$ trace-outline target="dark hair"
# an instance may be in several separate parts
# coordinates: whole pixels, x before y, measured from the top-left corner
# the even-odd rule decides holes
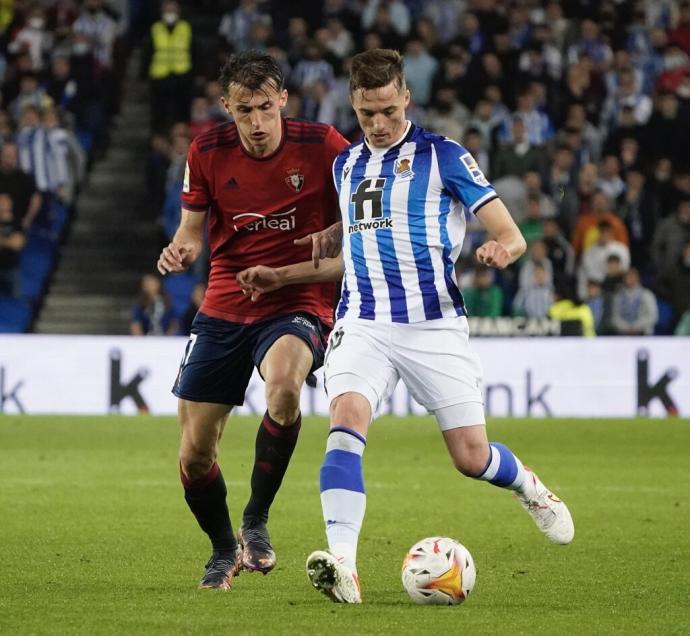
[[[278,91],[283,90],[284,78],[281,67],[273,57],[261,51],[252,50],[231,55],[221,69],[219,83],[224,94],[228,93],[230,84],[238,84],[252,91],[260,90],[267,83],[271,85]]]
[[[371,49],[354,56],[351,61],[349,88],[351,94],[360,89],[365,90],[383,87],[394,81],[400,91],[405,87],[404,66],[404,61],[399,52],[391,49]]]

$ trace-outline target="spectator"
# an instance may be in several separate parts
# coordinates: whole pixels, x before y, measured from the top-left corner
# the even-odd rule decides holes
[[[365,31],[383,28],[387,31],[391,26],[397,35],[404,38],[409,33],[411,26],[409,9],[402,0],[366,0],[362,14],[361,23],[362,27]]]
[[[489,268],[482,266],[476,266],[474,272],[472,287],[464,290],[463,295],[469,316],[486,317],[497,317],[502,315],[503,295],[501,288],[492,281],[492,273]]]
[[[235,9],[224,14],[221,19],[218,30],[218,34],[222,38],[226,51],[243,51],[251,48],[250,43],[253,30],[256,24],[271,25],[271,17],[260,9],[258,0],[240,0],[239,5]]]
[[[593,337],[597,335],[594,326],[594,319],[588,305],[582,303],[575,292],[573,286],[563,280],[556,286],[554,294],[555,301],[549,309],[548,317],[561,322],[561,335],[568,336],[580,336]]]
[[[36,187],[34,176],[22,170],[19,166],[18,146],[13,142],[7,142],[0,149],[0,193],[8,194],[12,200],[12,207],[16,222],[25,232],[31,227],[42,206],[42,198]]]
[[[541,210],[541,199],[539,194],[535,193],[527,194],[526,216],[525,220],[518,224],[521,232],[527,243],[530,244],[536,240],[541,238],[543,234],[543,218]]]
[[[295,66],[291,76],[291,83],[301,91],[305,91],[312,87],[317,81],[323,81],[329,88],[334,79],[334,71],[333,67],[324,57],[324,51],[317,42],[312,40],[307,43],[304,49],[304,57]]]
[[[681,255],[673,265],[662,272],[660,276],[657,290],[660,296],[672,304],[676,320],[688,309],[688,301],[690,301],[690,239],[683,246]]]
[[[190,335],[192,323],[203,301],[206,290],[206,283],[197,283],[194,287],[191,295],[190,302],[181,319],[180,334],[183,335]]]
[[[150,335],[175,335],[178,331],[178,322],[173,313],[170,302],[162,287],[160,278],[154,275],[147,274],[141,278],[141,287],[138,299],[132,310],[130,325],[130,334],[135,336]]]
[[[537,267],[541,267],[545,270],[546,280],[549,285],[553,285],[553,267],[547,255],[546,246],[542,240],[535,240],[528,246],[528,256],[520,268],[518,276],[519,288],[525,289],[531,286],[535,278],[534,271]]]
[[[616,155],[608,155],[603,158],[601,174],[597,185],[598,189],[604,193],[610,200],[615,200],[624,192],[626,187],[620,173],[621,172],[620,161]]]
[[[0,297],[16,297],[18,293],[19,263],[19,255],[25,244],[25,237],[13,213],[12,206],[12,200],[8,194],[0,194]]]
[[[505,120],[500,137],[503,142],[513,141],[513,134],[514,128],[511,124],[511,120],[514,121],[517,117],[523,122],[527,138],[532,146],[542,146],[548,142],[554,135],[553,127],[549,118],[545,113],[539,111],[536,106],[534,93],[531,88],[525,88],[520,91],[517,98],[517,108],[510,119]]]
[[[652,335],[658,316],[657,303],[653,293],[641,286],[638,271],[633,267],[628,270],[624,277],[624,286],[615,295],[613,299],[612,316],[612,325],[616,334],[621,335]]]
[[[573,233],[572,242],[576,255],[578,255],[596,243],[599,231],[598,226],[601,221],[607,221],[612,229],[613,238],[622,243],[629,246],[629,237],[624,224],[619,217],[612,212],[609,198],[602,192],[595,192],[592,197],[591,204],[591,211],[580,215]]]
[[[602,292],[601,283],[596,281],[588,281],[585,299],[585,302],[590,309],[594,320],[594,327],[597,334],[602,334],[605,308],[605,301]]]
[[[192,95],[193,43],[192,29],[190,23],[180,18],[180,8],[177,0],[167,0],[162,4],[161,19],[152,25],[143,58],[143,66],[148,68],[152,98],[151,107],[151,129],[164,129],[174,122],[185,122],[189,120]]]
[[[514,315],[525,316],[529,318],[547,318],[549,310],[554,301],[553,286],[549,281],[548,276],[543,264],[539,263],[532,268],[532,279],[528,287],[524,288],[520,286],[513,302],[513,311]]]
[[[442,86],[436,89],[433,101],[425,119],[424,127],[437,133],[459,142],[463,139],[470,113],[466,107],[459,101],[453,86]]]
[[[595,281],[602,284],[606,276],[608,258],[612,253],[619,257],[623,271],[627,271],[630,265],[630,252],[627,246],[621,242],[614,239],[612,226],[608,221],[604,220],[598,223],[598,236],[595,244],[584,251],[578,274],[578,292],[581,297],[585,297],[588,281]]]
[[[191,105],[191,113],[189,125],[190,127],[190,135],[192,139],[216,126],[218,122],[213,118],[207,97],[200,96],[193,99]]]
[[[417,38],[413,38],[407,42],[405,53],[405,69],[406,83],[412,94],[416,103],[425,108],[431,100],[432,96],[431,90],[433,77],[437,71],[439,64],[437,60],[429,54],[421,40]]]
[[[557,284],[564,280],[569,280],[573,277],[575,259],[572,247],[562,232],[556,220],[547,218],[543,222],[543,235],[541,239],[545,246],[548,258],[552,265],[555,283]]]
[[[27,11],[25,25],[18,30],[7,47],[8,52],[15,55],[20,52],[27,52],[31,60],[31,66],[34,73],[43,71],[49,53],[53,46],[54,36],[46,27],[46,20],[45,9],[36,3]]]
[[[466,131],[462,140],[463,145],[472,155],[475,159],[480,169],[488,179],[490,175],[489,154],[482,144],[482,134],[475,128],[469,128]]]
[[[660,222],[654,235],[651,248],[652,257],[658,271],[663,272],[672,269],[681,255],[684,246],[690,239],[690,196],[684,194],[677,203],[676,213]]]
[[[17,96],[8,106],[8,110],[17,122],[27,108],[34,108],[40,110],[52,105],[52,99],[49,97],[44,88],[39,85],[38,76],[32,73],[23,75],[19,84],[19,92]]]
[[[528,138],[524,123],[521,118],[516,116],[512,121],[512,141],[498,150],[492,171],[493,179],[495,180],[507,175],[522,177],[527,171],[535,171],[541,174],[545,173],[546,157],[544,149],[533,146]]]

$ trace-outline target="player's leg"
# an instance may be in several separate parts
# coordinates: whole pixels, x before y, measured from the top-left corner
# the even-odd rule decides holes
[[[223,475],[216,461],[219,441],[230,407],[222,404],[202,403],[179,399],[178,412],[181,425],[180,462],[180,474],[186,502],[201,528],[210,537],[213,553],[199,587],[229,589],[240,564],[236,541],[231,523],[226,500],[227,491]]]
[[[326,387],[331,400],[330,412],[331,424],[324,461],[320,474],[321,499],[329,550],[313,552],[307,560],[307,572],[313,585],[334,601],[356,603],[361,601],[356,566],[357,546],[366,506],[362,461],[369,424],[380,402],[388,397],[397,383],[398,375],[387,356],[387,326],[372,325],[368,320],[353,323],[337,324],[330,338],[325,365]]]
[[[251,495],[244,512],[240,538],[243,548],[243,566],[248,570],[268,573],[275,565],[275,557],[266,526],[270,507],[279,489],[296,445],[301,425],[300,404],[301,387],[314,364],[314,355],[303,339],[295,335],[289,334],[280,337],[269,347],[260,364],[260,372],[266,383],[267,410],[258,429],[255,444],[255,458],[251,479]]]
[[[544,486],[537,476],[529,469],[524,467],[519,458],[506,446],[498,442],[488,442],[485,425],[466,424],[483,419],[483,415],[468,413],[468,404],[460,404],[436,410],[435,414],[443,433],[444,439],[454,464],[459,471],[470,477],[488,482],[493,485],[515,491],[517,497],[521,504],[530,514],[539,528],[551,541],[561,544],[571,543],[574,535],[574,527],[571,516],[566,505]]]
[[[253,339],[253,327],[212,318],[199,313],[193,323],[192,330],[172,393],[179,398],[179,415],[182,432],[180,450],[180,472],[187,503],[202,529],[210,538],[213,550],[212,556],[207,564],[201,587],[229,588],[241,562],[226,503],[227,491],[223,476],[216,462],[219,442],[227,416],[233,405],[243,404],[245,390],[253,369],[251,350]]]

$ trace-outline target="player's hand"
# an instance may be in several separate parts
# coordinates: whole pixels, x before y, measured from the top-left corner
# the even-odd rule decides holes
[[[236,275],[237,280],[243,293],[250,296],[251,301],[255,302],[262,294],[271,292],[281,288],[283,286],[283,282],[279,275],[278,271],[274,268],[262,265],[258,265],[243,270]]]
[[[195,259],[198,254],[198,250],[194,249],[193,245],[177,244],[172,242],[162,250],[157,263],[157,269],[163,275],[170,273],[177,273],[184,272],[187,268]]]
[[[320,260],[326,258],[336,258],[340,253],[342,245],[343,231],[342,222],[338,222],[321,231],[310,234],[294,241],[295,245],[312,245],[312,258],[314,267],[318,269]]]
[[[476,251],[476,256],[479,262],[485,265],[501,269],[507,267],[512,261],[511,253],[501,244],[494,240],[490,240],[480,246]]]

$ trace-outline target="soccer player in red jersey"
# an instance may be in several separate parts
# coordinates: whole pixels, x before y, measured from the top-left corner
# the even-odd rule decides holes
[[[322,365],[326,335],[332,324],[333,283],[292,286],[257,305],[244,296],[235,277],[237,272],[261,263],[277,267],[318,254],[319,246],[308,237],[334,223],[338,208],[331,170],[335,156],[349,143],[331,126],[283,118],[280,112],[287,99],[281,69],[274,59],[258,51],[231,56],[220,74],[224,108],[234,119],[196,137],[190,148],[183,188],[181,223],[172,241],[161,253],[157,266],[162,274],[184,271],[200,255],[207,221],[211,266],[206,297],[195,319],[174,388],[181,425],[180,468],[186,503],[211,541],[213,552],[199,587],[228,589],[240,568],[266,573],[275,567],[275,557],[266,527],[269,509],[281,483],[296,443],[301,421],[299,407],[301,387],[312,371]],[[241,404],[255,365],[265,382],[267,408],[257,434],[255,461],[251,478],[251,494],[237,539],[234,535],[226,502],[226,485],[216,461],[218,444],[232,406]]]

